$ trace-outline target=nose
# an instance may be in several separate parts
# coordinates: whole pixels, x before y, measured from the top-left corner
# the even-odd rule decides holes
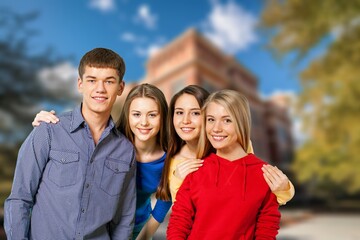
[[[97,81],[96,90],[96,92],[101,93],[105,92],[104,82],[102,81]]]
[[[187,114],[184,114],[182,121],[184,124],[187,124],[191,122],[190,115],[186,113]]]
[[[221,121],[215,121],[213,125],[213,130],[212,128],[213,132],[217,132],[217,133],[222,131]]]
[[[140,124],[143,126],[147,126],[148,124],[148,120],[146,116],[143,116],[142,115]]]

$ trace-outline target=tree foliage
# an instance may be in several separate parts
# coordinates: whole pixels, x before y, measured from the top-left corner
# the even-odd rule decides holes
[[[37,52],[31,44],[31,40],[39,33],[27,26],[38,17],[38,13],[17,14],[7,9],[0,9],[0,167],[0,206],[3,206],[4,199],[9,195],[15,166],[19,143],[23,141],[32,128],[31,123],[37,111],[45,106],[56,106],[60,109],[74,103],[75,99],[67,97],[70,96],[65,93],[57,94],[50,90],[39,78],[39,72],[45,68],[54,66],[64,61],[64,57],[56,57],[54,51],[50,48]],[[49,79],[50,85],[58,80],[54,76],[53,79]],[[1,221],[1,210],[0,212],[0,223]]]
[[[39,79],[38,72],[44,68],[53,66],[64,60],[64,58],[54,56],[54,51],[50,48],[43,50],[37,50],[30,43],[32,39],[39,33],[27,26],[38,17],[38,13],[34,12],[25,14],[17,14],[6,9],[0,9],[0,134],[0,144],[15,143],[22,140],[32,128],[31,124],[36,112],[47,104],[65,105],[69,102],[74,101],[73,99],[64,98],[51,92]]]
[[[312,186],[313,194],[322,197],[337,197],[335,193],[354,195],[360,193],[360,126],[359,122],[360,116],[360,47],[360,0],[345,1],[329,0],[303,1],[299,0],[269,0],[262,15],[262,26],[270,31],[273,37],[269,47],[281,56],[296,54],[298,60],[304,59],[312,49],[326,44],[326,49],[320,56],[313,58],[308,66],[301,72],[300,77],[302,89],[299,95],[299,104],[297,112],[303,121],[304,129],[308,137],[305,143],[298,149],[294,163],[294,171],[300,183],[307,183]]]

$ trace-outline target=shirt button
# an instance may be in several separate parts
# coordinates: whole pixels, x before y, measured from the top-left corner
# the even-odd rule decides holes
[[[81,209],[81,212],[84,213],[85,213],[85,209]]]
[[[88,188],[90,185],[88,182],[85,187]]]
[[[90,163],[93,163],[95,161],[92,159],[91,158]]]

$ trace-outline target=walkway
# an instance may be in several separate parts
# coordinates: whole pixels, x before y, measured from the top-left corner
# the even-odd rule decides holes
[[[286,211],[282,211],[282,226],[277,237],[278,240],[360,240],[360,214],[342,214],[328,213],[314,214],[309,212],[288,210]],[[161,226],[152,240],[165,240],[166,229],[169,215]]]

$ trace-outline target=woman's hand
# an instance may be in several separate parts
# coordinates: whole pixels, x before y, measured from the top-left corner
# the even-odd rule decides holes
[[[276,167],[269,165],[265,165],[261,168],[264,174],[264,178],[267,183],[269,186],[272,192],[286,191],[290,189],[289,180],[287,176],[279,169]]]
[[[183,181],[188,174],[198,170],[203,164],[203,160],[199,159],[186,159],[186,160],[178,164],[174,172],[174,175],[178,178],[182,179]]]
[[[140,232],[136,239],[137,240],[150,240],[154,237],[153,236],[159,227],[160,225],[160,223],[156,221],[154,217],[151,215],[149,219],[143,227]]]
[[[57,123],[59,120],[55,114],[55,112],[56,111],[52,110],[50,112],[41,110],[38,114],[37,113],[33,122],[32,121],[32,126],[35,127],[39,126],[41,122],[52,123]]]

